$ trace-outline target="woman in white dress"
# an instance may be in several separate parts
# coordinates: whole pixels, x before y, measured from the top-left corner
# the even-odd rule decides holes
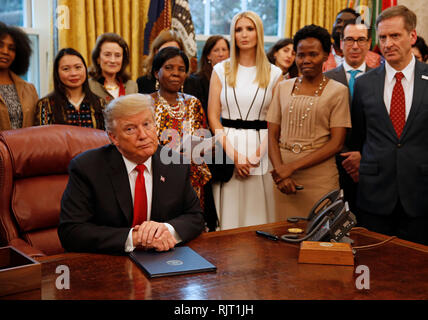
[[[274,207],[272,178],[269,172],[271,168],[267,155],[267,124],[265,120],[267,110],[272,98],[273,90],[281,79],[281,69],[269,63],[264,50],[264,34],[262,21],[258,15],[250,10],[236,14],[231,23],[231,53],[230,58],[216,65],[211,76],[208,106],[208,116],[210,128],[217,134],[221,133],[220,141],[226,153],[235,165],[234,174],[228,182],[213,184],[214,199],[219,217],[219,225],[221,230],[273,222],[276,220]]]

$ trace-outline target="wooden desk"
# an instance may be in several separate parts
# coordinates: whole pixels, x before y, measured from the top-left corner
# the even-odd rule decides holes
[[[97,254],[85,254],[71,253],[41,258],[42,266],[42,287],[38,292],[29,292],[2,298],[15,299],[157,299],[163,300],[176,299],[227,300],[284,299],[428,299],[428,247],[397,239],[378,248],[356,252],[355,267],[302,264],[297,264],[299,245],[265,239],[256,235],[254,230],[264,230],[279,235],[286,233],[287,223],[278,223],[203,234],[187,244],[205,258],[218,267],[217,273],[203,273],[160,278],[149,280],[139,268],[126,256],[113,256]],[[358,230],[351,233],[351,237],[357,246],[381,242],[388,237],[364,230]],[[58,290],[55,285],[58,275],[54,272],[59,265],[67,265],[70,271],[70,290]],[[356,289],[356,278],[360,275],[355,273],[355,268],[359,265],[366,265],[370,272],[370,290],[360,290]]]

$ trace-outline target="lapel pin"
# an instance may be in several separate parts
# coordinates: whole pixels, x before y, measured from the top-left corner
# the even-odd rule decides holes
[[[160,180],[161,182],[165,182],[166,181],[165,177],[161,176],[160,175]]]
[[[424,75],[422,75],[422,79],[427,80],[428,80],[428,76]]]

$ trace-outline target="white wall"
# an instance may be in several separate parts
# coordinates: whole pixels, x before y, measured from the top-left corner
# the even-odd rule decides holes
[[[396,2],[400,5],[403,5],[407,7],[414,12],[417,16],[417,26],[416,30],[418,35],[424,38],[427,43],[428,39],[428,1],[424,0],[399,0]]]

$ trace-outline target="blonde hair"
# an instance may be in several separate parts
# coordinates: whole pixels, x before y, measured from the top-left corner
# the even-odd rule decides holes
[[[134,94],[130,94],[118,97],[110,102],[106,107],[103,112],[104,114],[105,128],[107,132],[112,132],[114,129],[116,124],[116,120],[121,118],[130,116],[135,115],[143,111],[148,109],[150,110],[154,121],[154,102],[150,95],[146,94],[141,94],[138,93]]]
[[[236,87],[236,78],[239,62],[239,49],[236,44],[235,37],[235,27],[238,20],[242,18],[248,18],[254,23],[257,35],[256,56],[256,78],[255,80],[261,88],[267,88],[270,81],[270,74],[271,66],[264,50],[264,33],[262,20],[254,11],[245,11],[235,15],[231,23],[230,32],[231,36],[230,57],[230,61],[225,62],[225,71],[227,84],[232,87]]]
[[[179,45],[180,49],[186,53],[184,45],[182,40],[176,31],[169,29],[163,29],[158,35],[151,44],[150,48],[150,52],[144,61],[143,70],[142,76],[146,76],[151,77],[152,65],[155,56],[159,50],[162,45],[168,42],[175,42]]]

